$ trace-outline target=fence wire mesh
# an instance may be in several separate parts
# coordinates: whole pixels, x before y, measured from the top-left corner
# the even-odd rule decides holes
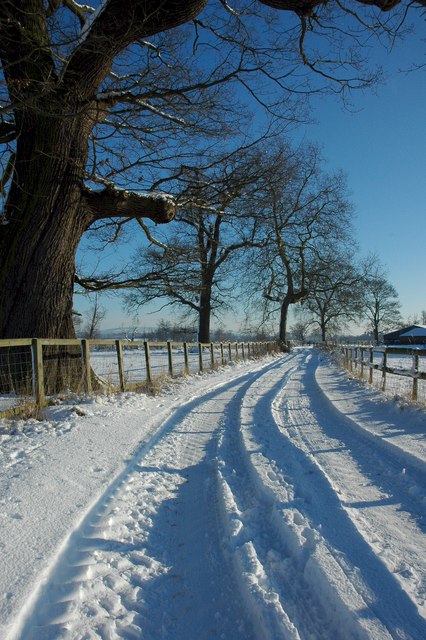
[[[53,345],[49,344],[42,346],[42,351],[44,379],[44,395],[49,396],[64,393],[68,393],[73,392],[80,393],[86,390],[85,373],[81,345]]]
[[[116,344],[98,344],[89,342],[90,364],[93,372],[94,384],[94,389],[103,388],[108,389],[119,388],[120,379],[117,353]]]
[[[185,353],[185,349],[183,345],[178,343],[173,343],[171,346],[172,350],[173,364],[173,376],[183,376],[186,372]]]
[[[158,380],[167,376],[173,377],[216,369],[223,365],[273,352],[278,350],[274,342],[257,349],[255,344],[227,343],[149,343],[140,341],[128,342],[117,340],[65,340],[23,339],[19,340],[0,340],[0,415],[32,402],[41,407],[52,396],[61,394],[123,390],[138,387],[153,388],[158,385]]]
[[[382,349],[352,348],[344,348],[342,354],[342,364],[354,374],[383,392],[390,397],[426,403],[426,380],[416,376],[426,372],[426,350],[415,350],[411,353],[399,353]]]
[[[0,347],[0,412],[14,409],[29,401],[33,395],[33,360],[30,340],[27,345],[11,346]]]
[[[149,343],[149,350],[151,370],[151,376],[153,380],[156,379],[166,377],[169,373],[169,361],[168,348],[167,344],[163,343],[157,343]]]

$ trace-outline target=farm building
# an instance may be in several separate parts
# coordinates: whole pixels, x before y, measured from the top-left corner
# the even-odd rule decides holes
[[[426,344],[426,325],[412,325],[400,329],[383,335],[384,344],[389,345],[399,345]]]

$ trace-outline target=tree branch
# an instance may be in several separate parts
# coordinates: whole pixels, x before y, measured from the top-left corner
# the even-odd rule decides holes
[[[0,143],[5,144],[14,140],[17,136],[16,128],[15,123],[6,121],[0,122]]]
[[[201,12],[208,0],[187,0],[183,3],[172,0],[164,0],[160,3],[156,0],[106,0],[82,35],[81,41],[71,56],[63,77],[63,85],[69,90],[76,90],[82,99],[92,97],[109,71],[113,60],[118,53],[137,40],[165,31],[188,22]]]
[[[95,221],[106,218],[124,217],[129,218],[148,218],[159,224],[170,222],[175,216],[176,207],[173,199],[166,194],[157,193],[140,193],[132,191],[114,189],[111,185],[100,191],[92,191],[86,188],[84,192],[82,206],[89,219],[89,225]]]

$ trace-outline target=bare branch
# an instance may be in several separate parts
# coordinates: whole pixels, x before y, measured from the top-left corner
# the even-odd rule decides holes
[[[166,194],[152,193],[140,193],[133,191],[119,190],[112,187],[107,187],[101,191],[93,191],[85,189],[83,200],[82,207],[91,223],[100,219],[117,217],[134,218],[147,217],[159,224],[169,222],[175,217],[175,205],[173,199]]]
[[[137,222],[143,230],[146,235],[146,236],[151,243],[158,247],[163,249],[167,249],[168,247],[152,236],[152,235],[149,229],[145,224],[142,219],[138,217],[136,220]]]

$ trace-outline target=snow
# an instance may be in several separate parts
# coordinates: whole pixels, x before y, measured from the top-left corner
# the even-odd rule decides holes
[[[0,637],[9,640],[62,640],[135,638],[184,640],[223,638],[227,640],[420,639],[426,638],[426,416],[423,410],[386,399],[382,394],[350,378],[321,353],[302,348],[279,357],[230,366],[208,374],[170,381],[156,397],[130,393],[69,401],[47,408],[43,420],[0,421],[0,546],[3,560],[0,578]]]
[[[426,326],[422,325],[416,325],[416,326],[409,330],[405,332],[400,334],[402,336],[400,337],[413,336],[426,336]]]

